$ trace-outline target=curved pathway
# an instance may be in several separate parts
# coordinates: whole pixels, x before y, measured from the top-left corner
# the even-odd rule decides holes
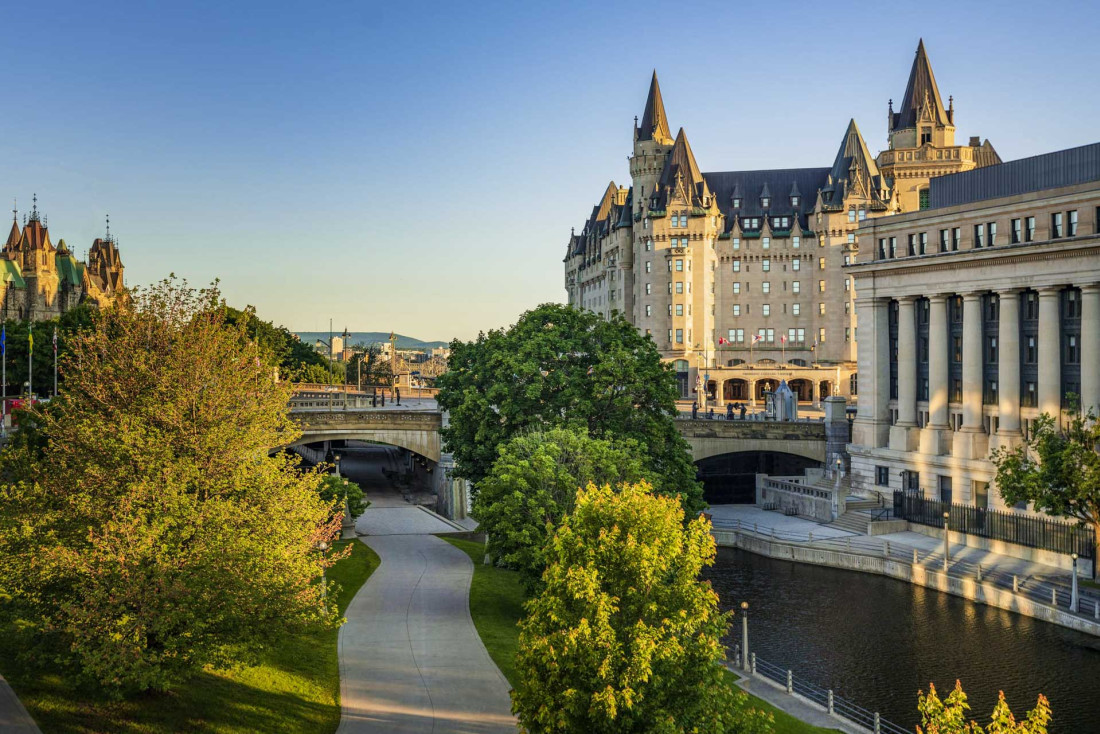
[[[452,527],[419,508],[387,501],[371,492],[372,505],[357,522],[360,531],[368,528],[372,534],[361,539],[379,555],[382,562],[349,605],[339,636],[342,712],[338,734],[514,734],[517,725],[510,711],[509,686],[482,644],[469,613],[469,589],[474,567],[466,553],[430,534],[384,534],[388,525],[397,533],[454,531]]]

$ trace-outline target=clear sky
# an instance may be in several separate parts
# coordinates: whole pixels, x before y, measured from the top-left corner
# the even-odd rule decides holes
[[[199,285],[220,277],[226,297],[294,330],[327,330],[329,318],[354,330],[393,330],[424,339],[471,338],[477,331],[509,324],[526,308],[564,298],[561,261],[571,225],[579,227],[610,179],[627,186],[632,119],[641,114],[651,70],[657,68],[672,129],[684,126],[703,171],[830,165],[849,117],[855,117],[873,153],[885,145],[886,102],[902,95],[918,38],[923,35],[943,97],[954,94],[958,137],[987,136],[1006,160],[1100,140],[1100,4],[1094,2],[752,3],[493,2],[487,3],[37,2],[5,17],[4,75],[7,91],[0,137],[0,201],[17,197],[21,216],[36,192],[53,234],[82,256],[110,214],[131,286],[176,273]]]

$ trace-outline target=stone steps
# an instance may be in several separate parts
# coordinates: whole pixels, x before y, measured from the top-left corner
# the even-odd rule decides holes
[[[866,535],[868,531],[868,524],[872,521],[872,517],[868,514],[857,511],[847,511],[836,520],[825,526],[835,528],[862,535]]]

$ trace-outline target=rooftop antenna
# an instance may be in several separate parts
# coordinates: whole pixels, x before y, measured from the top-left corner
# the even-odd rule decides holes
[[[17,215],[17,202],[15,198],[13,198],[13,211],[12,209],[13,217],[13,223],[17,223],[18,220]]]

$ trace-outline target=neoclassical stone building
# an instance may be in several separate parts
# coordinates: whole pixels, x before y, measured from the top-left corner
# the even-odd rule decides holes
[[[989,490],[996,471],[988,457],[998,447],[1019,445],[1042,412],[1063,421],[1076,404],[1100,413],[1100,147],[1099,143],[930,180],[927,209],[866,222],[857,232],[865,244],[865,260],[847,268],[858,292],[860,398],[851,447],[853,489],[884,493],[904,488],[947,501],[1003,510],[1000,494]]]
[[[889,104],[890,149],[872,157],[854,119],[844,131],[830,165],[808,168],[705,173],[701,170],[683,128],[673,137],[655,72],[640,122],[635,119],[629,188],[611,182],[579,232],[571,233],[563,263],[569,304],[607,315],[618,310],[652,338],[679,376],[682,396],[691,397],[701,387],[716,403],[762,400],[762,393],[787,379],[802,401],[817,401],[830,394],[850,395],[857,391],[854,286],[844,268],[859,256],[858,228],[868,220],[925,205],[930,177],[1000,162],[988,141],[955,146],[954,108],[944,108],[924,46],[920,42],[898,113]]]
[[[88,301],[100,305],[108,303],[124,291],[123,267],[115,241],[108,230],[105,238],[95,240],[87,254],[87,262],[80,262],[61,239],[56,246],[52,243],[45,216],[39,213],[36,200],[20,229],[17,211],[13,210],[13,223],[8,237],[0,251],[0,318],[37,321],[55,318],[82,302]]]

